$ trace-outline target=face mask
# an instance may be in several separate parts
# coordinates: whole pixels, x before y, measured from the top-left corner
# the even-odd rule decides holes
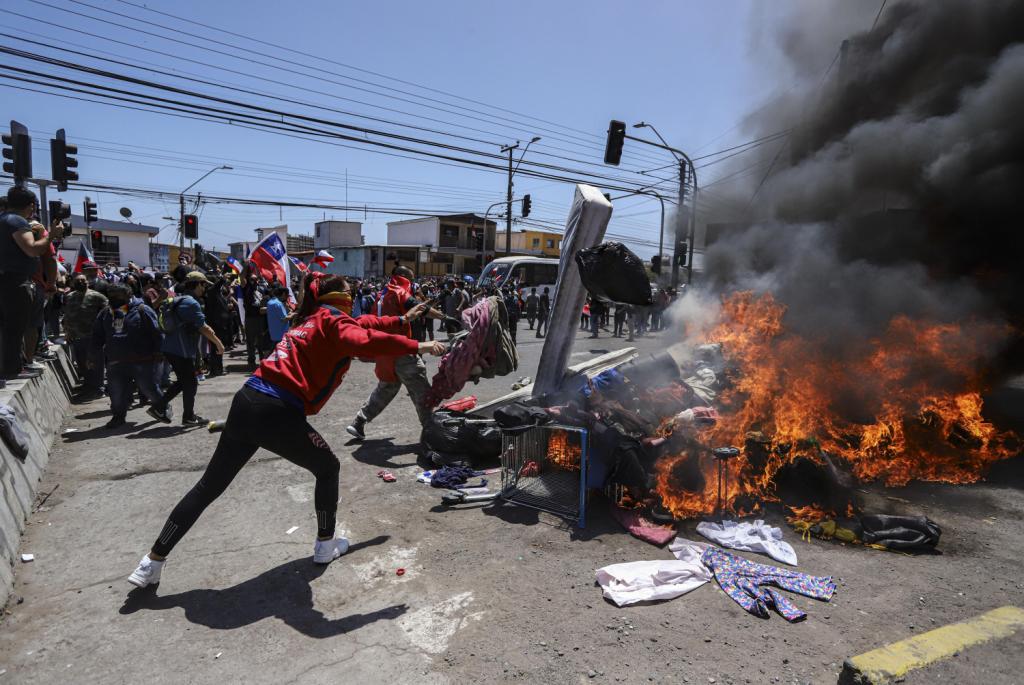
[[[83,291],[88,288],[88,284],[84,282],[76,282],[72,284],[73,289],[79,291]]]

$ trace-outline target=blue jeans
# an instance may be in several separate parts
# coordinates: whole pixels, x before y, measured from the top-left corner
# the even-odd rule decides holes
[[[163,400],[163,396],[154,381],[155,377],[153,362],[141,363],[115,362],[107,365],[107,374],[108,392],[111,402],[111,410],[114,418],[124,418],[130,405],[136,386],[154,406]]]

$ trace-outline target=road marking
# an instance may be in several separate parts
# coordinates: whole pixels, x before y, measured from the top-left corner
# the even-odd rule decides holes
[[[1024,609],[1013,606],[1005,606],[987,612],[965,622],[950,624],[904,640],[850,658],[845,661],[840,683],[873,684],[890,682],[905,675],[912,670],[921,668],[972,646],[997,639],[1008,637],[1024,627]]]

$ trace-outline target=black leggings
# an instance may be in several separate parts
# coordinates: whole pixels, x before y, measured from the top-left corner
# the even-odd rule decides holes
[[[195,399],[198,387],[194,359],[165,353],[165,357],[175,374],[176,380],[167,388],[161,405],[157,409],[164,410],[178,394],[182,394],[183,411],[182,418],[189,418],[194,416]]]
[[[221,495],[241,469],[260,447],[264,448],[313,473],[316,479],[314,499],[318,536],[322,538],[334,537],[338,494],[339,461],[320,434],[309,425],[301,411],[284,401],[243,386],[235,395],[222,436],[205,472],[197,484],[184,496],[171,513],[152,550],[157,555],[166,556],[197,520],[207,506]]]

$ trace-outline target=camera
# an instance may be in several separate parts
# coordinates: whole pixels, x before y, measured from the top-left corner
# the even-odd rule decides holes
[[[51,221],[67,219],[71,217],[71,208],[69,204],[58,200],[53,200],[48,202],[49,212],[49,217]]]

